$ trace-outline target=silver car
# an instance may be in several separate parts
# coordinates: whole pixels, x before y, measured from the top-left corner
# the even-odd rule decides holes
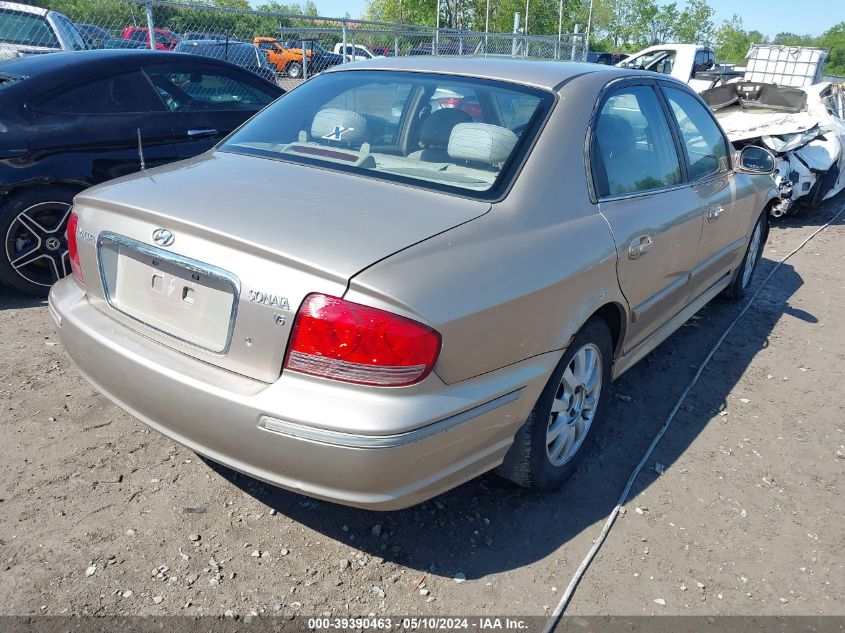
[[[418,58],[373,59],[328,71],[285,95],[203,156],[105,183],[77,195],[68,231],[73,274],[52,288],[49,305],[65,348],[93,386],[144,423],[202,455],[266,482],[311,496],[360,507],[388,510],[416,504],[492,469],[530,489],[555,490],[575,468],[600,423],[610,384],[717,294],[739,300],[747,291],[767,234],[767,206],[777,199],[771,154],[753,146],[735,154],[707,107],[688,87],[662,75],[595,65],[505,60]]]

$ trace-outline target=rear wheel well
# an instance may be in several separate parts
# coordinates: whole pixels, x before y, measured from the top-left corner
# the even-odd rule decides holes
[[[601,318],[607,325],[611,335],[613,350],[615,359],[620,354],[626,320],[623,308],[618,303],[609,303],[604,305],[593,313],[590,318]]]

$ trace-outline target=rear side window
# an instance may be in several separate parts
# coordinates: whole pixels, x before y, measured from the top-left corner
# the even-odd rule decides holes
[[[170,110],[174,112],[235,110],[256,110],[262,108],[275,100],[278,94],[260,86],[260,80],[256,79],[255,83],[237,77],[225,70],[218,71],[205,68],[195,68],[186,67],[173,69],[148,69],[147,73]]]
[[[687,92],[673,88],[663,88],[681,133],[689,171],[689,178],[693,181],[727,170],[729,165],[726,141],[709,111]]]
[[[61,48],[56,36],[45,17],[4,8],[0,10],[0,42],[22,45],[38,46],[52,48]]]
[[[502,92],[496,94],[496,101],[504,123],[509,129],[517,129],[527,125],[539,105],[540,100],[537,96],[512,93],[506,93]]]
[[[655,190],[681,183],[680,163],[668,124],[656,94],[650,86],[633,86],[615,91],[603,104],[595,122],[592,152],[594,182],[597,194],[601,197],[613,196]]]
[[[34,101],[34,107],[39,110],[50,112],[77,114],[112,114],[146,112],[165,111],[162,102],[156,95],[145,76],[139,70],[97,79],[76,86],[66,87]]]

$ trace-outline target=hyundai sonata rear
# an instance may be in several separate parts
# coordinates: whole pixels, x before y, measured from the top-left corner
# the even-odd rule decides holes
[[[215,151],[192,160],[107,183],[77,195],[68,230],[73,275],[52,288],[50,306],[66,349],[92,385],[143,422],[203,455],[268,482],[314,496],[365,507],[390,508],[413,504],[500,464],[529,401],[522,396],[533,382],[540,389],[549,361],[531,361],[449,384],[435,373],[445,342],[427,314],[394,302],[376,287],[349,299],[350,280],[368,268],[429,239],[484,216],[513,175],[509,159],[525,150],[551,107],[552,94],[536,89],[434,75],[361,73],[329,73],[257,117]],[[526,134],[478,119],[477,94],[506,102]],[[421,133],[408,113],[421,107],[434,119],[410,153],[399,150],[403,135]],[[448,89],[456,96],[446,110],[434,93]],[[423,270],[406,284],[431,283]]]

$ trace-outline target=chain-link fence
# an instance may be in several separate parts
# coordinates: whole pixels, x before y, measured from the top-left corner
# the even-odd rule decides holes
[[[42,8],[60,10],[34,13],[22,5],[0,3],[0,58],[50,50],[81,48],[149,48],[187,52],[226,59],[262,74],[299,79],[341,63],[380,56],[445,55],[497,56],[561,60],[583,60],[587,54],[584,34],[575,33],[552,37],[518,34],[489,33],[360,20],[329,18],[254,10],[230,9],[211,5],[160,0],[86,0],[82,2],[41,0]]]

